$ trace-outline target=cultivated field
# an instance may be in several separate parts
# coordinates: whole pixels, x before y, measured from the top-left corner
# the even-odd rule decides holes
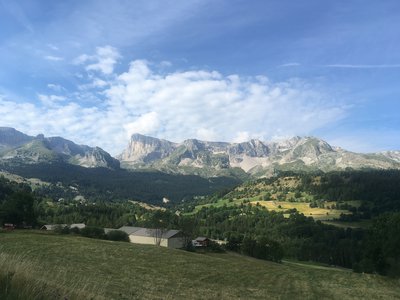
[[[37,232],[24,232],[0,233],[0,299],[394,299],[400,297],[400,281],[374,275],[357,274],[347,270],[297,262],[287,262],[280,264],[263,261],[234,254],[199,254],[150,246],[90,239],[73,236],[61,236]]]
[[[301,202],[276,201],[275,201],[255,201],[251,203],[255,206],[258,202],[262,206],[266,207],[268,210],[281,212],[286,211],[290,209],[294,209],[308,217],[312,217],[316,220],[329,220],[339,218],[341,214],[350,214],[349,210],[343,210],[322,208],[314,207],[316,208],[311,208],[309,203]],[[327,202],[327,205],[330,206],[334,204],[336,205],[336,202]]]

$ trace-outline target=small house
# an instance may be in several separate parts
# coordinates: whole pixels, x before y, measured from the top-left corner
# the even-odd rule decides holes
[[[10,231],[15,229],[17,227],[13,224],[9,223],[5,223],[3,227],[5,230]]]
[[[192,245],[195,247],[208,247],[209,243],[210,243],[210,239],[209,239],[206,237],[198,237],[194,240],[192,240]]]

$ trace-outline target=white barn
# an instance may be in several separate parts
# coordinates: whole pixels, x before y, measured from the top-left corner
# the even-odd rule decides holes
[[[137,227],[123,226],[119,230],[126,232],[129,236],[130,242],[134,243],[141,244],[157,245],[170,248],[182,248],[184,245],[184,237],[182,232],[178,230],[169,230],[153,229]]]

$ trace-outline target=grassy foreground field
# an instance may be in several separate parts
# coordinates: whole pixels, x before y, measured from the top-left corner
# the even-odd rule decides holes
[[[357,274],[346,270],[292,262],[278,264],[241,256],[236,254],[199,254],[150,246],[90,239],[73,236],[62,236],[31,231],[0,233],[0,299],[391,299],[400,298],[400,281],[375,275]]]

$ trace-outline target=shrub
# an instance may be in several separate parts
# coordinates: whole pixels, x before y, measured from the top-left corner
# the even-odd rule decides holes
[[[217,243],[213,241],[209,241],[208,247],[206,249],[211,252],[222,253],[226,251]]]
[[[119,230],[111,230],[113,231],[109,231],[106,235],[106,237],[108,240],[117,241],[122,241],[129,242],[129,236],[126,232]]]
[[[79,234],[80,234],[80,229],[77,227],[73,227],[71,228],[70,229],[70,233]]]
[[[69,234],[70,232],[70,228],[67,226],[65,226],[60,224],[56,224],[54,228],[54,232],[58,234]]]
[[[81,235],[85,237],[93,238],[104,239],[106,236],[103,228],[96,227],[90,226],[88,226],[80,230]]]

